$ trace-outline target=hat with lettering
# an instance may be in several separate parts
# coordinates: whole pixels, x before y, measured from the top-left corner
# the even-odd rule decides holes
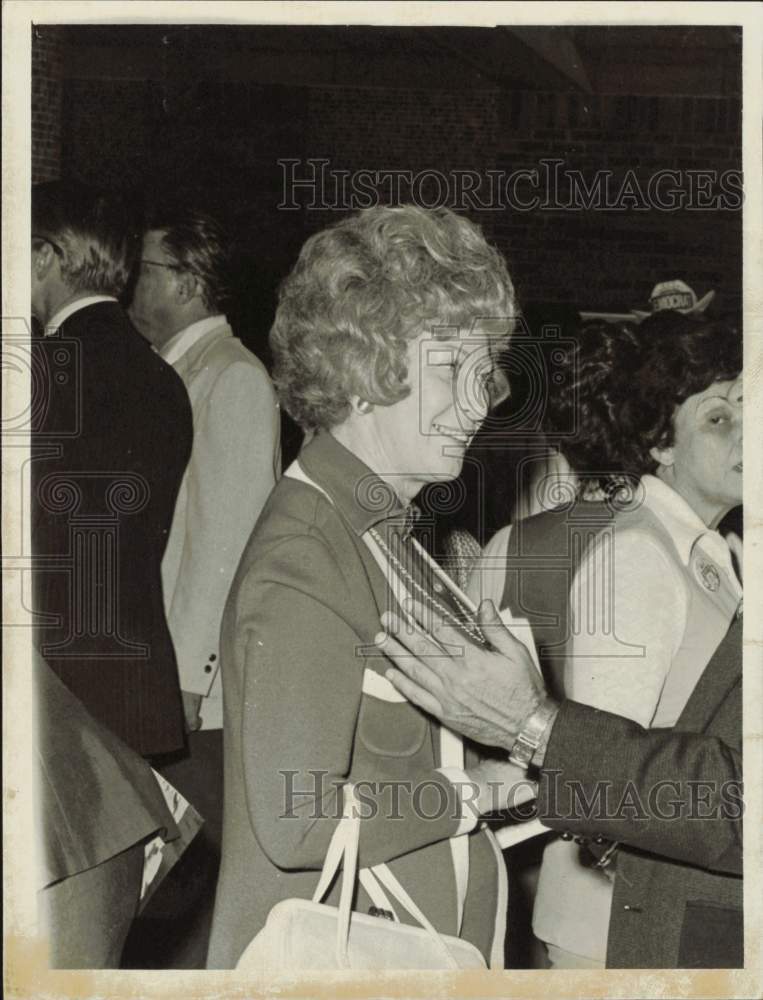
[[[699,300],[691,287],[681,280],[673,280],[657,284],[652,291],[649,301],[651,308],[651,312],[634,309],[630,310],[637,318],[642,319],[664,310],[674,310],[686,315],[703,313],[715,296],[715,291],[711,290]]]

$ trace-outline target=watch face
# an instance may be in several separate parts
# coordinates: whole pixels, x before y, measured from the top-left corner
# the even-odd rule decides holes
[[[509,758],[509,762],[526,769],[530,763],[536,747],[529,742],[520,734],[513,746]]]

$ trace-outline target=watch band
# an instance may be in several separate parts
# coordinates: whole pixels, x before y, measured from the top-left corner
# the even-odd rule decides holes
[[[509,761],[525,769],[529,768],[533,761],[533,757],[541,744],[544,735],[558,712],[558,704],[546,696],[525,721],[522,731],[518,734],[509,754]]]

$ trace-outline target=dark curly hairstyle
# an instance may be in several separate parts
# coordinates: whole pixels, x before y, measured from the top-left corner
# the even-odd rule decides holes
[[[739,324],[726,320],[704,321],[672,311],[661,311],[635,327],[598,322],[585,325],[579,333],[576,347],[569,357],[570,372],[562,389],[548,400],[545,431],[560,448],[581,481],[581,490],[597,486],[610,496],[626,481],[656,470],[657,464],[649,452],[654,447],[668,447],[673,443],[675,410],[688,398],[708,388],[713,382],[734,380],[742,370],[742,338]]]

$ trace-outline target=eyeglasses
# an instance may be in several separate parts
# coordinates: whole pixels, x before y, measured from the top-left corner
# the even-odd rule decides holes
[[[179,265],[145,259],[141,259],[140,263],[143,264],[160,267],[173,270],[179,271],[186,270]]]
[[[499,368],[496,368],[482,380],[482,385],[488,404],[490,410],[493,410],[509,398],[511,394],[509,382],[503,370]]]
[[[40,234],[32,233],[32,240],[37,240],[49,244],[57,255],[63,258],[64,254],[63,249],[54,241],[48,236]]]

